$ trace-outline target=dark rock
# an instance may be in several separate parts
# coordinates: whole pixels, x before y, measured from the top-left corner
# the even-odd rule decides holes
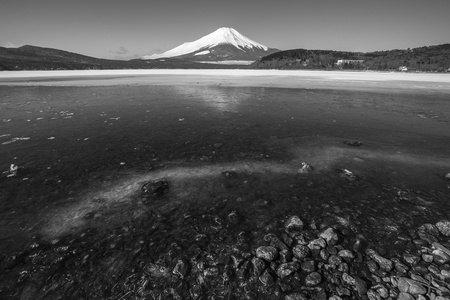
[[[325,249],[322,249],[320,252],[320,257],[323,259],[321,260],[328,261],[329,256],[330,256],[329,252]]]
[[[397,271],[403,274],[406,274],[408,272],[409,268],[398,259],[396,258],[394,258],[390,259],[394,262],[394,266]]]
[[[169,186],[169,182],[165,179],[164,178],[153,181],[146,182],[141,189],[141,193],[140,197],[145,199],[146,200],[152,200],[157,198],[163,195],[168,192]]]
[[[317,300],[327,300],[327,296],[326,291],[322,288],[316,288],[316,292],[312,295],[312,299]]]
[[[422,263],[417,265],[416,265],[412,267],[412,271],[416,272],[417,273],[421,273],[419,274],[425,275],[429,272],[428,270],[428,266],[422,264]]]
[[[261,258],[269,262],[270,262],[276,259],[278,255],[278,251],[275,247],[271,246],[261,246],[256,249],[256,256],[259,258]]]
[[[347,288],[340,286],[339,285],[336,289],[336,293],[337,292],[339,296],[350,296],[351,294],[350,290]]]
[[[266,267],[266,264],[262,259],[258,258],[254,258],[251,260],[253,268],[253,273],[255,276],[259,276],[262,274]]]
[[[306,294],[300,293],[293,293],[285,296],[285,300],[305,300],[309,299],[304,295]]]
[[[428,266],[428,268],[429,272],[439,276],[441,274],[441,270],[437,266],[433,264],[433,265]]]
[[[336,267],[342,263],[343,262],[342,258],[336,255],[331,255],[328,260],[328,263],[334,267]]]
[[[412,295],[407,293],[402,292],[400,293],[399,294],[397,300],[415,300],[415,299]]]
[[[428,263],[432,263],[433,261],[433,255],[426,254],[422,254],[422,260]]]
[[[412,266],[417,265],[420,261],[421,260],[419,256],[408,253],[404,253],[403,255],[403,259],[410,265]]]
[[[378,265],[375,261],[371,260],[368,260],[366,263],[367,267],[371,273],[375,273],[379,270],[379,266]]]
[[[320,238],[313,240],[308,243],[308,247],[312,250],[316,250],[320,251],[320,250],[325,248],[326,246],[326,242],[323,238]]]
[[[236,211],[233,211],[227,215],[227,220],[232,224],[237,224],[239,221],[238,215],[237,215]]]
[[[144,270],[153,277],[160,278],[164,277],[168,277],[170,276],[170,272],[169,269],[164,266],[156,264],[151,263],[146,266],[145,266]]]
[[[279,259],[281,263],[286,263],[291,261],[293,256],[292,251],[290,250],[281,250],[279,253],[279,255],[280,259]]]
[[[310,249],[306,246],[302,245],[298,245],[294,247],[292,251],[294,256],[299,259],[303,259],[309,256],[310,252]]]
[[[387,272],[391,271],[393,267],[393,262],[390,260],[385,258],[378,254],[375,250],[371,249],[367,249],[366,252],[366,254],[376,262],[378,263],[381,269]]]
[[[372,289],[376,291],[381,297],[382,298],[388,298],[389,294],[389,292],[387,288],[383,285],[381,284],[379,284],[372,287]]]
[[[230,255],[232,267],[236,269],[245,261],[245,258],[239,253],[235,254]]]
[[[371,300],[381,300],[381,297],[376,291],[372,290],[368,290],[367,293],[368,299]]]
[[[313,273],[308,274],[305,279],[305,284],[308,286],[315,286],[322,282],[322,277],[321,277],[320,273],[316,272],[311,272]]]
[[[277,248],[281,250],[287,250],[289,249],[287,245],[281,241],[278,237],[271,233],[264,235],[264,240],[270,243],[270,245]]]
[[[248,261],[244,261],[240,267],[237,271],[236,274],[238,278],[238,279],[242,280],[242,281],[247,279],[249,275],[250,266],[250,262]]]
[[[437,236],[439,232],[437,228],[433,225],[429,224],[425,224],[420,227],[419,228],[417,232],[418,236],[422,239],[426,241],[431,244],[438,241],[436,236]]]
[[[316,264],[314,260],[307,260],[309,261],[302,262],[301,265],[301,269],[306,272],[309,273],[316,271]]]
[[[356,279],[347,273],[345,271],[342,275],[342,279],[347,285],[351,286],[355,286],[356,284]]]
[[[204,273],[203,271],[205,277],[217,277],[219,274],[219,268],[217,267],[210,267],[206,269],[205,268]]]
[[[288,247],[292,247],[293,241],[293,239],[286,234],[284,232],[282,235],[282,240]]]
[[[348,180],[349,181],[356,181],[357,179],[356,175],[354,173],[347,169],[336,169],[340,176],[341,177]]]
[[[299,269],[299,263],[297,262],[291,262],[289,263],[283,263],[279,265],[276,272],[277,272],[277,276],[280,278],[284,278],[290,275],[295,272]]]
[[[221,173],[221,174],[227,178],[236,178],[238,175],[238,173],[234,171],[225,171]]]
[[[335,245],[338,241],[338,235],[334,230],[333,228],[329,228],[327,229],[321,233],[320,234],[319,236],[324,239],[329,246],[331,246]]]
[[[440,264],[444,264],[450,261],[450,257],[445,252],[440,249],[434,249],[432,252],[433,257],[433,261]]]
[[[300,231],[303,229],[304,224],[302,220],[297,216],[290,216],[285,222],[285,229],[289,231],[295,230]]]
[[[367,242],[365,240],[357,238],[353,246],[353,250],[356,252],[358,252],[362,253],[366,250],[367,246]]]
[[[421,239],[414,239],[413,242],[416,246],[422,247],[423,246],[427,246],[428,244],[429,243],[425,240]]]
[[[341,272],[347,272],[349,271],[349,267],[347,263],[343,262],[340,264],[339,264],[337,269]]]
[[[287,293],[291,292],[293,289],[292,285],[284,281],[280,281],[282,282],[279,282],[279,285],[282,291],[282,292]]]
[[[270,269],[266,269],[263,274],[259,277],[260,282],[264,285],[266,286],[270,286],[274,284],[275,280],[274,277],[269,270]]]
[[[413,295],[417,295],[421,294],[422,295],[427,293],[427,291],[425,287],[413,280],[409,278],[405,277],[400,277],[398,280],[398,288],[401,292],[408,293]]]
[[[332,255],[337,255],[339,251],[336,247],[332,246],[331,247],[327,247],[326,250]]]
[[[362,296],[366,294],[367,290],[367,286],[366,282],[362,279],[358,277],[355,277],[355,287],[360,296]]]
[[[448,220],[443,220],[436,223],[436,226],[440,233],[448,237],[450,237],[450,221]]]
[[[358,147],[362,145],[362,142],[359,141],[347,140],[343,142],[345,144],[351,146]]]
[[[179,259],[176,264],[172,272],[175,275],[183,279],[188,273],[190,269],[190,266],[188,262],[182,259]]]
[[[424,224],[418,228],[418,232],[421,231],[425,231],[430,234],[436,237],[439,236],[439,232],[438,227],[432,224],[426,223],[428,224]]]
[[[202,295],[203,291],[201,286],[194,284],[189,290],[190,295],[193,299],[197,299]]]
[[[354,254],[349,250],[345,249],[340,251],[339,250],[338,256],[339,256],[348,262],[350,262],[355,258]]]

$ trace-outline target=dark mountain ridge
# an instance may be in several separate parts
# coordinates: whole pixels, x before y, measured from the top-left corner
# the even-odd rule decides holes
[[[342,69],[377,70],[395,70],[431,72],[441,72],[448,71],[450,67],[450,44],[443,44],[441,45],[429,46],[403,50],[393,50],[369,52],[366,53],[360,52],[336,51],[332,50],[316,50],[298,49],[282,51],[264,57],[252,64],[252,67],[262,69]]]
[[[204,64],[178,58],[171,58],[149,61],[139,59],[127,60],[129,61],[119,60],[101,59],[57,49],[27,45],[17,48],[10,48],[0,47],[0,70],[76,70],[99,69],[149,69],[160,68],[165,69],[176,68],[191,69],[236,68],[247,68],[244,66],[238,66],[216,65]]]

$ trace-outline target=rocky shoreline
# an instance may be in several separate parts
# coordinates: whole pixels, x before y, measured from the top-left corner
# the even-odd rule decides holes
[[[389,251],[369,245],[361,235],[354,234],[350,228],[338,223],[309,224],[298,216],[286,216],[286,219],[274,221],[259,230],[250,230],[236,211],[227,212],[222,218],[213,207],[197,214],[186,214],[178,220],[178,224],[170,224],[152,211],[131,225],[117,228],[107,234],[90,229],[77,234],[49,241],[39,238],[24,251],[3,257],[0,266],[0,295],[2,299],[287,299],[398,299],[437,300],[450,299],[450,221],[441,221],[434,224],[424,224],[408,235],[398,235],[402,251]]]

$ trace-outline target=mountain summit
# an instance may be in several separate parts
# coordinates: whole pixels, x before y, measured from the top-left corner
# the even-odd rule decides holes
[[[278,51],[278,49],[273,49],[254,41],[243,35],[233,28],[223,27],[199,39],[192,42],[186,42],[179,46],[160,54],[148,55],[144,56],[143,59],[154,59],[175,57],[188,60],[210,62],[218,62],[225,63],[233,61],[254,61],[262,57]]]

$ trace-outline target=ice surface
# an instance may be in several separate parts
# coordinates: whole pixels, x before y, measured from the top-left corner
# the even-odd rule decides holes
[[[378,91],[385,89],[413,92],[423,92],[437,91],[450,94],[450,76],[446,74],[433,73],[365,72],[285,70],[249,70],[217,69],[213,70],[199,69],[149,69],[147,70],[87,70],[65,71],[6,71],[0,72],[0,85],[53,86],[106,86],[130,84],[135,85],[209,85],[242,86],[262,86],[294,88],[310,88]]]

